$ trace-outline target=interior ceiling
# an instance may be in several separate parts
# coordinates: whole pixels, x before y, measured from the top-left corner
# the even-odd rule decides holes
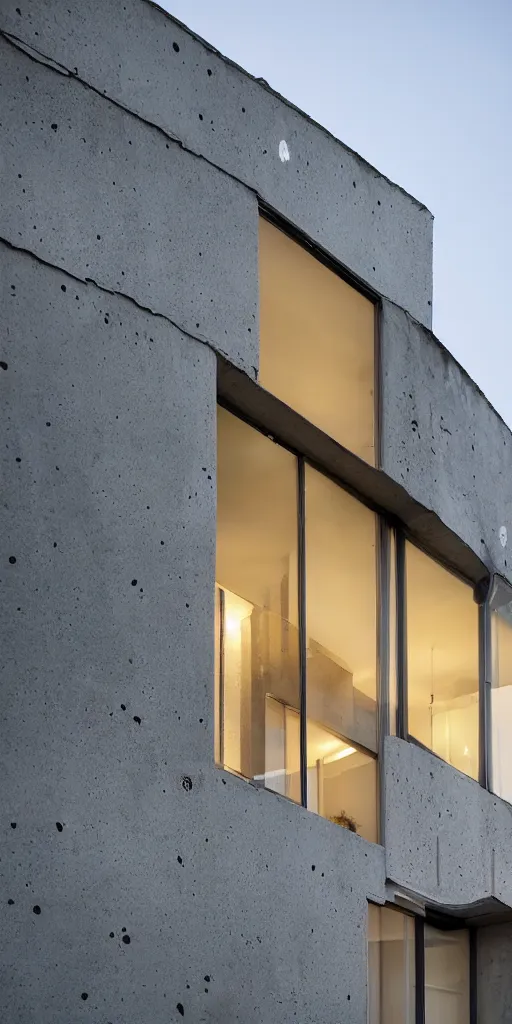
[[[297,243],[264,219],[260,218],[259,256],[260,262],[260,383],[327,433],[366,461],[374,465],[374,353],[375,311],[372,303],[321,263]]]

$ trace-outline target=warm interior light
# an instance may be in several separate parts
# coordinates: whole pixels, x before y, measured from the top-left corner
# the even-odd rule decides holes
[[[230,636],[234,636],[240,632],[240,619],[232,615],[227,615],[225,621],[225,625],[226,633]]]
[[[324,763],[329,764],[344,758],[356,752],[356,748],[351,747],[347,747],[339,751],[324,758]]]

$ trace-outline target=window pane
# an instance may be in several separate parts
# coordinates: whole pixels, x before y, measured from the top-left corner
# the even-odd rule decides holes
[[[306,560],[308,771],[309,806],[325,817],[350,820],[357,826],[357,831],[373,841],[376,837],[376,762],[359,748],[377,752],[376,646],[376,517],[372,512],[319,472],[306,466]]]
[[[260,217],[260,383],[268,390],[347,448],[372,465],[375,461],[374,430],[374,356],[375,308],[373,304],[316,259],[302,247],[264,219]]]
[[[441,931],[425,924],[425,1024],[469,1024],[469,934],[466,930],[456,931]]]
[[[453,766],[474,778],[478,778],[478,703],[479,681],[478,610],[471,588],[411,544],[407,543],[406,552],[408,695],[409,733]]]
[[[512,745],[510,739],[512,732],[512,601],[493,611],[492,618],[493,664],[491,698],[492,751],[491,759],[492,775],[492,790],[512,804]]]
[[[223,409],[218,410],[218,477],[216,659],[217,731],[216,744],[219,763],[296,800],[300,800],[299,725],[299,690],[297,566],[297,481],[296,460],[292,455]]]
[[[390,547],[389,551],[390,563],[389,598],[389,731],[390,735],[396,735],[397,729],[398,687],[397,664],[397,601],[396,578],[396,535],[394,530],[390,530]]]
[[[411,917],[394,910],[369,904],[368,933],[368,1024],[415,1024],[415,966],[414,921]]]

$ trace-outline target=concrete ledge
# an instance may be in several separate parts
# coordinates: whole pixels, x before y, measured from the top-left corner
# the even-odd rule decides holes
[[[512,807],[483,789],[478,784],[428,752],[411,743],[392,737],[385,739],[384,766],[386,869],[388,878],[440,907],[466,907],[481,901],[488,901],[488,909],[495,900],[508,908],[512,908]]]

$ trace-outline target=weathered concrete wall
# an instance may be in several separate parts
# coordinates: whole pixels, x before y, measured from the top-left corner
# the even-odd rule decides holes
[[[386,813],[385,839],[387,876],[395,882],[441,905],[464,905],[493,897],[512,907],[512,807],[482,788],[478,784],[422,748],[394,737],[386,737],[384,754],[384,794]]]
[[[213,346],[254,377],[258,363],[258,333],[257,204],[254,195],[240,184],[165,138],[164,134],[96,94],[72,77],[61,75],[0,39],[0,80],[2,88],[3,156],[2,189],[0,195],[0,236],[83,279],[91,279],[114,292],[128,294],[140,304],[173,320],[181,329]]]
[[[0,15],[0,29],[23,41],[105,95],[134,112],[242,182],[375,289],[410,311],[418,320],[430,327],[432,314],[432,216],[424,207],[378,173],[375,169],[285,101],[218,54],[154,6],[138,0],[103,0],[99,18],[96,5],[75,0],[26,0],[20,7],[15,0],[3,0]],[[279,143],[285,140],[291,159],[281,162]]]
[[[477,955],[477,990],[478,994],[477,1015],[477,1024],[512,1024],[512,923],[483,928],[478,932]]]
[[[426,508],[436,513],[442,521],[459,535],[490,569],[496,570],[512,581],[512,434],[468,376],[437,340],[402,310],[385,301],[382,320],[382,469],[400,483]]]
[[[148,4],[109,0],[98,19],[96,5],[28,0],[20,9],[4,0],[0,25],[38,50],[30,56],[6,38],[0,41],[3,144],[0,243],[3,326],[0,378],[4,419],[1,579],[4,585],[1,706],[3,958],[0,1017],[18,1024],[114,1021],[119,1024],[163,1024],[182,1019],[249,1024],[362,1024],[366,1019],[366,899],[384,900],[386,878],[439,902],[462,903],[492,895],[512,905],[511,810],[424,751],[392,739],[385,742],[386,851],[213,766],[213,641],[216,351],[254,379],[258,365],[257,199],[259,195],[369,283],[429,324],[431,292],[431,220],[428,212],[304,117]],[[384,471],[464,538],[487,564],[508,571],[497,530],[508,522],[510,434],[427,332],[395,305],[384,302]],[[280,139],[288,141],[291,160],[279,160]]]
[[[1,1019],[19,1024],[117,1021],[126,1024],[164,1024],[181,1018],[216,1022],[362,1022],[366,1016],[366,896],[384,897],[384,850],[213,767],[212,636],[215,529],[215,357],[208,347],[180,334],[167,320],[2,245],[2,302],[5,309],[1,380],[6,428],[2,450],[5,501],[0,560],[5,591],[2,654],[2,952]],[[182,787],[184,775],[193,780],[190,792]]]

